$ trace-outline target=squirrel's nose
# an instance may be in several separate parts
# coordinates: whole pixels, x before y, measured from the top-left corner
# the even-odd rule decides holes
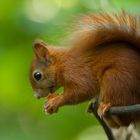
[[[35,94],[35,96],[38,100],[39,99],[42,97],[39,95]]]

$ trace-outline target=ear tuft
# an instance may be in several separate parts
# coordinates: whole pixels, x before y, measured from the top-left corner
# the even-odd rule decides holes
[[[34,45],[39,44],[44,46],[48,46],[47,45],[43,40],[39,39],[37,39],[36,41],[35,39]]]
[[[43,42],[44,41],[37,39],[39,40],[36,40],[33,46],[34,51],[37,57],[38,58],[42,60],[46,60],[48,58],[49,52],[47,48],[47,44]]]

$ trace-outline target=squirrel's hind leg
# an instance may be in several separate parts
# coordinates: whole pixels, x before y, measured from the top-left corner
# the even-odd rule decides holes
[[[121,121],[119,116],[110,115],[105,115],[105,113],[110,107],[117,106],[121,106],[129,104],[131,98],[129,93],[130,91],[131,85],[128,81],[130,80],[127,76],[123,74],[119,71],[113,68],[109,68],[111,69],[106,70],[102,76],[101,78],[100,85],[100,101],[99,108],[98,112],[101,117],[105,118],[105,119],[111,127],[117,127],[122,126],[124,122]],[[123,121],[127,121],[129,120],[125,120]]]

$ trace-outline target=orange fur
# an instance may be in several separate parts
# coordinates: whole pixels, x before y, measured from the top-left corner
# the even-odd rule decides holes
[[[99,96],[101,101],[105,104],[109,104],[112,106],[119,106],[136,104],[140,103],[140,45],[140,19],[136,17],[123,13],[119,15],[115,14],[111,15],[103,13],[104,14],[98,14],[85,16],[80,19],[75,32],[73,35],[74,36],[73,43],[73,47],[69,48],[58,47],[52,47],[48,46],[41,41],[37,41],[34,45],[35,55],[31,66],[30,75],[30,80],[32,84],[33,89],[42,97],[47,96],[52,89],[52,93],[57,89],[62,86],[64,87],[64,93],[57,96],[50,100],[45,104],[45,108],[47,112],[52,113],[56,112],[60,106],[77,104],[82,102],[90,100],[96,96]],[[114,116],[110,117],[106,119],[112,127],[124,125],[128,125],[132,122],[138,120],[140,116],[130,116],[127,118],[124,116],[117,116],[117,120]],[[42,72],[44,76],[43,79],[37,82],[33,77],[33,73],[36,69]]]

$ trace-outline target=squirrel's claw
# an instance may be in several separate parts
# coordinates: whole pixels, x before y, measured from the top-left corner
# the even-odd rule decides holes
[[[109,110],[110,107],[111,109],[111,103],[105,103],[101,102],[98,109],[98,115],[101,117],[99,118],[103,118],[104,117],[107,110]]]
[[[52,99],[50,100],[44,104],[44,112],[46,112],[50,114],[56,113],[58,110],[58,106],[54,99]]]
[[[44,112],[48,112],[46,113],[52,114],[57,112],[60,105],[59,95],[55,94],[53,94],[48,97],[48,101],[46,103],[45,101],[44,108]]]

